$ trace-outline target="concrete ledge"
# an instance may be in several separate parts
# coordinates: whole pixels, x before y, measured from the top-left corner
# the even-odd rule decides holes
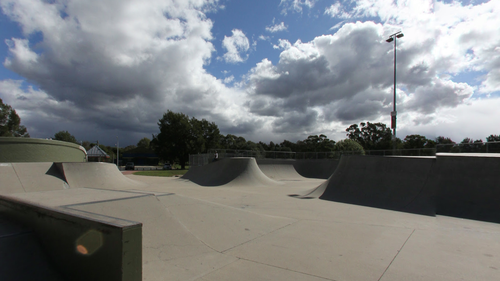
[[[64,279],[71,280],[116,280],[131,281],[142,280],[142,223],[135,222],[64,208],[52,208],[24,202],[4,195],[0,195],[0,214],[4,217],[33,229],[56,268],[60,272]]]
[[[85,162],[87,154],[84,148],[77,144],[61,141],[40,139],[28,138],[2,137],[0,140],[0,163],[33,162]]]

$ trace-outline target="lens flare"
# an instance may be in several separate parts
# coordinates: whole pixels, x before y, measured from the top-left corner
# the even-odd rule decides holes
[[[101,248],[103,244],[103,238],[102,233],[96,230],[89,230],[77,239],[76,244],[76,251],[81,254],[84,255],[91,255]]]

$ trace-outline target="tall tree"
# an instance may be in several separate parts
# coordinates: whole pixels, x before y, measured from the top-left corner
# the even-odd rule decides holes
[[[189,159],[189,154],[204,153],[209,149],[216,148],[219,143],[220,133],[218,127],[213,123],[208,122],[204,118],[202,121],[190,117],[182,113],[175,113],[169,110],[163,116],[158,123],[160,134],[154,135],[150,144],[162,160],[171,161],[172,164],[177,159],[183,170]]]
[[[487,142],[493,142],[500,141],[500,135],[491,135],[486,138]]]
[[[403,147],[406,149],[420,149],[425,148],[426,145],[429,140],[424,136],[423,136],[416,134],[414,135],[407,135],[404,140]]]
[[[486,138],[487,142],[486,144],[486,148],[489,153],[500,153],[500,143],[491,143],[494,142],[500,142],[500,135],[491,135]]]
[[[439,136],[435,139],[436,145],[436,151],[439,152],[451,152],[451,151],[455,152],[454,148],[456,144],[456,143],[449,138],[447,138],[443,136]]]
[[[67,131],[59,131],[54,135],[54,139],[57,140],[62,141],[69,142],[73,143],[78,144],[78,142],[74,136],[72,135]]]
[[[387,149],[392,149],[392,134],[391,129],[382,123],[374,123],[366,122],[368,123],[361,122],[359,127],[356,123],[352,125],[346,129],[347,134],[346,134],[349,139],[354,140],[363,146],[364,150]]]
[[[0,98],[0,137],[30,137],[24,125],[20,125],[21,120],[14,109],[10,105],[2,103],[4,102]]]
[[[160,133],[154,136],[151,144],[153,145],[156,152],[162,160],[171,161],[172,164],[177,159],[184,170],[187,161],[188,162],[188,158],[191,151],[190,145],[193,140],[192,131],[192,127],[188,116],[182,113],[175,113],[169,110],[158,122]]]
[[[137,147],[144,148],[149,148],[150,146],[150,139],[146,137],[142,138],[137,144]]]
[[[217,125],[204,119],[198,120],[193,117],[190,121],[192,126],[193,133],[196,139],[193,144],[195,150],[199,153],[204,153],[211,149],[219,148],[220,141],[221,139],[221,135]]]
[[[345,151],[354,152],[355,154],[359,154],[364,155],[365,153],[363,147],[358,143],[354,140],[349,139],[345,139],[335,143],[334,150],[334,151],[345,152]]]

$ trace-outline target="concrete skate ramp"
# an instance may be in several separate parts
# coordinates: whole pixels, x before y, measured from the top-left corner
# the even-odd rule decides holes
[[[296,160],[294,164],[295,170],[302,176],[308,178],[328,179],[334,172],[339,164],[339,160]]]
[[[187,173],[182,178],[193,182],[202,186],[218,186],[230,184],[235,185],[264,186],[270,186],[279,185],[280,183],[269,178],[260,170],[255,158],[243,157],[238,157],[236,158],[224,158],[203,166],[191,167]]]
[[[30,192],[45,191],[67,189],[69,187],[62,173],[58,167],[51,162],[40,162],[38,163],[0,163],[0,194],[6,194]]]
[[[339,166],[329,180],[308,196],[320,193],[324,189],[320,199],[367,206],[432,216],[436,214],[435,205],[435,199],[436,193],[432,186],[427,184],[436,163],[436,158],[383,157],[377,156],[342,156]]]
[[[443,154],[437,154],[437,162],[438,166],[436,179],[434,183],[435,188],[439,188],[437,207],[438,214],[457,217],[500,223],[500,154]]]
[[[109,163],[91,162],[87,162],[85,163],[61,163],[59,164],[63,172],[67,182],[71,188],[77,188],[86,187],[103,189],[122,190],[140,188],[146,186],[146,184],[135,181],[128,178],[123,175],[114,164]]]
[[[259,169],[268,177],[272,179],[281,181],[286,180],[294,181],[306,179],[298,173],[294,167],[296,160],[276,159],[258,159],[257,162]]]

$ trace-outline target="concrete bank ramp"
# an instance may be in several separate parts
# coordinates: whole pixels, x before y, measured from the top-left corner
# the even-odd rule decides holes
[[[86,187],[103,189],[124,190],[144,187],[146,184],[129,179],[122,174],[115,165],[110,163],[91,162],[79,163],[75,162],[73,163],[61,163],[59,164],[67,182],[71,188],[79,188]]]
[[[470,154],[464,153],[460,154],[440,153],[437,156],[437,165],[436,178],[433,184],[433,188],[439,189],[437,201],[437,214],[444,215],[500,223],[500,154]]]
[[[257,186],[274,186],[282,184],[269,178],[260,170],[255,158],[247,157],[238,157],[234,158],[224,158],[204,166],[191,167],[187,173],[181,178],[183,179],[191,181],[199,185],[204,186],[238,185]]]
[[[275,180],[282,181],[292,181],[305,180],[306,178],[300,175],[296,170],[294,166],[296,162],[295,160],[277,159],[258,159],[257,162],[258,166],[263,173],[268,177]]]
[[[321,192],[320,199],[367,206],[432,216],[436,214],[435,205],[436,192],[433,186],[429,185],[427,181],[432,180],[432,173],[436,163],[436,159],[432,157],[427,158],[421,157],[391,157],[369,156],[342,156],[340,163],[334,173],[329,180],[304,197],[318,196]]]
[[[65,179],[63,174],[57,166],[51,162],[40,162],[38,163],[0,163],[0,194],[6,194],[55,190],[68,189],[69,186]]]
[[[305,160],[283,159],[258,159],[257,163],[259,167],[265,175],[272,179],[283,181],[293,181],[304,180],[309,178],[328,179],[334,172],[338,164],[339,160]]]
[[[295,170],[302,176],[308,178],[328,179],[334,172],[339,164],[339,160],[296,160],[294,164]]]

